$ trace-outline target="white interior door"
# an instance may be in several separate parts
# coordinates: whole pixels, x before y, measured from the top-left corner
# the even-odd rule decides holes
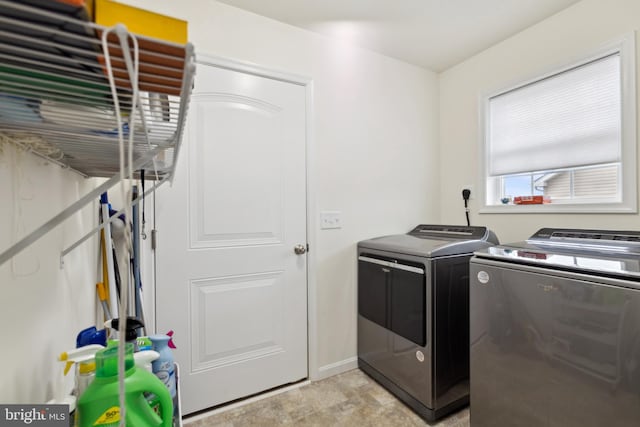
[[[187,414],[307,377],[307,255],[293,253],[296,245],[306,246],[306,137],[305,86],[199,63],[184,141],[173,186],[159,189],[156,207],[158,229],[156,303],[157,331],[173,330],[177,349],[173,352],[179,364],[183,414]]]

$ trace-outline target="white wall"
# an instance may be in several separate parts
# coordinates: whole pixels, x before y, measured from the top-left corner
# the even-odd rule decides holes
[[[442,73],[439,77],[440,99],[440,163],[447,166],[441,169],[441,219],[447,219],[453,211],[458,222],[465,217],[462,207],[461,190],[470,183],[479,191],[481,183],[478,172],[480,155],[479,148],[479,96],[534,77],[571,62],[628,32],[640,29],[640,3],[636,0],[584,0],[579,3],[536,25],[502,42]],[[638,229],[638,214],[476,214],[481,200],[471,200],[472,224],[489,226],[495,231],[502,242],[515,241],[524,239],[543,226],[555,227],[628,229]],[[636,48],[640,50],[640,44],[636,39]]]
[[[53,398],[62,377],[62,364],[56,360],[61,352],[75,347],[75,335],[82,329],[95,324],[95,287],[97,247],[89,241],[66,256],[64,269],[60,269],[60,253],[97,222],[92,205],[59,226],[28,248],[0,267],[0,326],[2,371],[0,375],[0,403],[38,403]],[[92,188],[92,182],[30,154],[16,150],[13,145],[0,143],[0,246],[1,253],[13,242],[33,230]],[[71,389],[72,383],[67,381],[61,388]]]
[[[315,377],[333,372],[329,367],[356,357],[356,277],[355,244],[360,240],[384,234],[405,232],[418,223],[436,221],[439,213],[436,202],[438,190],[437,107],[437,81],[434,73],[367,51],[333,41],[321,36],[213,1],[180,1],[127,0],[126,3],[189,21],[189,38],[198,52],[253,63],[276,70],[312,78],[314,87],[312,134],[313,142],[312,165],[316,212],[311,212],[317,238],[309,256],[315,257],[316,268],[317,352],[311,355],[311,374]],[[317,215],[320,210],[338,210],[342,212],[343,228],[339,230],[318,230]]]

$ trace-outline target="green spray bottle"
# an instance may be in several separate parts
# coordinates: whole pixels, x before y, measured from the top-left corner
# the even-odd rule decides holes
[[[125,423],[127,427],[172,427],[173,410],[172,400],[168,390],[156,376],[145,370],[136,368],[134,364],[133,347],[132,343],[127,343],[125,349],[125,402],[126,408]],[[114,427],[120,424],[120,403],[119,396],[117,347],[113,346],[100,351],[95,355],[96,367],[96,377],[80,398],[77,407],[76,419],[78,427]],[[159,403],[159,413],[154,412],[145,397],[145,393],[152,393],[156,396]]]

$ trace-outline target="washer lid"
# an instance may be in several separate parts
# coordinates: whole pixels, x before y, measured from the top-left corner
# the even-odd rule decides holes
[[[493,233],[484,227],[451,226],[443,225],[419,225],[406,234],[384,236],[359,242],[358,247],[423,257],[438,257],[470,253],[498,243],[497,239]]]
[[[482,258],[491,258],[509,262],[536,265],[543,267],[584,272],[619,275],[640,278],[640,232],[634,231],[587,230],[569,229],[557,229],[543,228],[535,233],[526,241],[506,244],[484,249],[476,252],[476,256]]]

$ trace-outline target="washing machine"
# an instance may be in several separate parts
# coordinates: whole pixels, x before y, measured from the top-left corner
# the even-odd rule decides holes
[[[470,263],[470,418],[472,427],[490,427],[511,425],[534,426],[626,427],[640,424],[640,231],[625,231],[542,228],[525,241],[496,246],[476,252]]]
[[[498,244],[498,238],[484,226],[419,225],[405,234],[385,236],[359,242],[357,247],[358,263],[358,367],[387,389],[426,420],[433,421],[469,404],[469,261],[473,252]]]

